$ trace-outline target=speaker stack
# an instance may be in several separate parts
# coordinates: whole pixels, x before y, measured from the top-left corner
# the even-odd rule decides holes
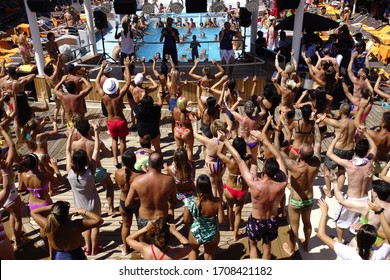
[[[115,0],[114,3],[114,9],[116,14],[121,14],[125,15],[136,14],[137,8],[137,1],[135,0]]]

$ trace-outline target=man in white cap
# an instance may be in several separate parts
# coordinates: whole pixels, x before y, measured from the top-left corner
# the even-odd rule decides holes
[[[147,88],[143,88],[142,85],[144,77],[143,73],[139,73],[134,76],[133,82],[130,86],[130,90],[132,93],[135,104],[138,104],[141,99],[145,96],[154,91],[158,88],[158,84],[152,79],[150,75],[147,75],[146,78],[150,81],[152,85]]]
[[[108,116],[107,125],[110,135],[112,138],[112,148],[115,166],[119,169],[121,165],[118,161],[118,137],[120,140],[120,152],[122,156],[126,149],[126,137],[128,133],[127,121],[123,113],[123,99],[129,89],[130,83],[130,74],[129,69],[130,61],[127,57],[124,62],[125,66],[125,84],[119,91],[119,83],[117,79],[113,78],[107,78],[102,87],[101,85],[101,81],[103,74],[108,62],[103,61],[95,83],[97,93],[101,96],[103,102],[107,110]]]

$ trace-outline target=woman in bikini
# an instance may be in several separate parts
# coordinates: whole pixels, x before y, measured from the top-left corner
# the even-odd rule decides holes
[[[258,140],[251,135],[250,131],[254,130],[258,130],[259,125],[262,120],[266,114],[266,111],[262,102],[259,103],[261,110],[262,111],[258,112],[253,102],[251,101],[247,101],[244,106],[245,115],[243,116],[235,111],[239,104],[242,99],[239,97],[233,107],[229,108],[231,112],[234,117],[239,123],[239,136],[243,138],[247,144],[247,145],[251,152],[252,156],[252,162],[251,171],[255,173],[252,174],[256,174],[257,170],[257,157],[259,149],[258,148],[258,144],[259,144]]]
[[[99,139],[98,124],[94,124],[94,148],[91,161],[89,162],[87,153],[82,149],[76,150],[72,155],[72,135],[74,131],[74,127],[71,128],[71,133],[69,134],[66,146],[66,171],[68,174],[68,180],[72,190],[74,205],[75,208],[81,208],[92,212],[100,217],[101,215],[101,203],[99,195],[96,188],[94,175],[96,170],[96,162],[99,151]],[[85,242],[84,250],[86,255],[97,255],[102,248],[98,245],[99,237],[99,225],[84,232],[83,235]]]
[[[178,260],[187,256],[192,251],[192,247],[187,238],[180,234],[177,230],[175,224],[168,224],[166,218],[160,218],[153,222],[149,222],[147,226],[131,234],[126,240],[128,245],[143,256],[144,260]],[[182,245],[174,247],[169,245],[172,234]],[[144,234],[146,242],[142,242],[137,239]]]
[[[351,115],[356,115],[359,110],[361,101],[361,99],[365,99],[370,101],[369,102],[368,104],[365,108],[362,115],[361,120],[364,124],[372,108],[373,104],[373,98],[370,98],[374,95],[373,94],[368,88],[365,88],[361,89],[361,97],[354,97],[349,91],[348,87],[345,82],[343,78],[342,80],[342,84],[344,92],[349,101],[351,102],[352,106]]]
[[[222,113],[223,119],[227,124],[227,128],[231,133],[232,137],[236,137],[238,133],[237,131],[238,123],[234,117],[231,113],[229,109],[236,103],[239,96],[244,94],[247,84],[249,77],[244,78],[243,81],[242,86],[240,90],[236,89],[236,81],[230,80],[228,76],[226,75],[220,79],[220,81],[214,84],[210,90],[215,94],[222,95]],[[252,94],[254,94],[256,89],[256,76],[254,76],[253,79],[254,84],[252,88]],[[223,84],[222,90],[217,90],[220,84]]]
[[[54,111],[54,120],[57,121],[58,116],[61,109],[62,109],[61,118],[61,124],[64,125],[65,123],[65,111],[61,101],[56,95],[54,91],[55,86],[57,85],[59,81],[58,79],[61,68],[60,63],[61,65],[61,62],[62,54],[59,54],[57,60],[52,59],[45,65],[44,70],[44,76],[46,81],[50,87],[51,89],[51,95],[55,102],[56,106],[55,110]]]
[[[15,145],[5,130],[0,125],[0,135],[1,135],[6,147],[1,147],[0,158],[0,162],[4,162],[6,171],[7,169],[9,187],[10,191],[9,194],[2,207],[11,214],[9,219],[12,236],[12,240],[14,249],[17,250],[23,246],[28,240],[22,236],[22,216],[23,204],[21,199],[15,186],[15,175],[12,169],[15,157],[17,153],[16,150]],[[3,189],[5,184],[2,177],[0,177],[0,190]]]
[[[198,258],[197,251],[202,244],[204,247],[204,260],[211,260],[215,259],[216,250],[220,240],[218,225],[224,223],[224,213],[222,203],[222,198],[215,197],[213,194],[210,178],[205,174],[201,174],[196,181],[196,195],[188,199],[188,208],[191,214],[193,221],[191,227],[190,226],[189,241],[194,246],[189,256],[189,260],[195,260]]]
[[[136,171],[140,171],[147,172],[148,168],[148,162],[150,154],[154,151],[151,148],[152,144],[151,142],[152,140],[150,135],[144,135],[140,140],[140,142],[141,148],[137,149],[135,152],[136,157],[136,161],[134,165],[134,167]]]
[[[193,160],[193,153],[194,137],[191,122],[190,116],[194,115],[192,112],[187,110],[187,106],[188,102],[184,96],[180,96],[177,101],[177,106],[173,109],[174,131],[174,136],[177,148],[185,147],[187,154],[188,159],[191,161]]]
[[[125,202],[133,181],[136,177],[144,173],[143,171],[139,171],[135,170],[134,166],[136,162],[136,156],[132,149],[133,148],[128,148],[122,156],[122,162],[124,166],[120,169],[115,172],[115,180],[120,189],[120,207],[119,207],[122,218],[121,236],[123,245],[122,243],[121,247],[122,255],[127,255],[129,251],[129,248],[126,242],[126,238],[129,236],[133,218],[134,213],[138,218],[138,211],[140,204],[138,199],[132,206],[128,207],[125,206]]]
[[[53,125],[53,130],[45,130],[44,125],[48,118],[47,116],[40,121],[35,118],[30,119],[27,123],[23,128],[23,131],[17,143],[20,147],[23,143],[27,143],[27,145],[30,150],[30,152],[36,154],[39,160],[39,169],[49,174],[55,175],[56,180],[49,183],[49,192],[51,196],[55,195],[54,187],[59,185],[63,183],[61,174],[58,169],[53,169],[52,167],[50,155],[48,153],[48,142],[49,138],[57,134],[58,132],[57,124],[51,116],[51,120]]]
[[[41,90],[41,97],[44,103],[44,106],[30,106],[28,102],[28,97],[25,92],[21,92],[16,94],[15,105],[17,106],[18,110],[15,117],[14,127],[15,131],[15,135],[19,138],[21,133],[24,126],[29,120],[35,116],[35,113],[48,111],[49,109],[48,103],[47,103],[45,90]]]
[[[212,122],[220,117],[220,113],[223,95],[220,95],[220,97],[218,101],[212,96],[208,97],[205,105],[202,101],[199,92],[200,88],[198,85],[197,90],[198,102],[198,109],[197,118],[201,120],[201,127],[200,129],[205,136],[209,138],[213,137],[210,127]]]
[[[328,102],[326,99],[326,91],[321,87],[319,87],[314,90],[304,90],[301,96],[296,103],[295,106],[296,109],[300,109],[304,107],[306,105],[310,105],[312,109],[312,116],[313,120],[318,114],[328,113],[331,113],[328,106]],[[327,131],[327,126],[325,123],[321,122],[319,125],[319,130],[321,134],[323,140],[325,136]],[[307,101],[303,100],[307,99]]]
[[[222,178],[225,171],[225,165],[222,161],[217,154],[219,146],[221,143],[217,136],[218,131],[226,132],[226,123],[225,123],[218,119],[213,121],[211,125],[211,130],[213,137],[211,139],[205,136],[198,133],[197,123],[196,119],[192,119],[193,129],[195,139],[199,141],[204,147],[204,154],[205,164],[204,168],[206,174],[210,177],[212,186],[212,192],[215,197],[223,198],[223,183]]]
[[[189,216],[187,205],[188,198],[194,196],[195,190],[195,177],[196,169],[195,162],[189,159],[187,155],[186,150],[182,147],[181,147],[174,151],[173,160],[171,165],[166,167],[168,173],[174,178],[175,184],[177,188],[177,199],[183,202],[185,206],[183,213],[183,221],[186,226],[188,231],[191,222]]]
[[[214,85],[215,81],[221,78],[224,74],[224,70],[221,65],[218,64],[214,58],[211,63],[217,67],[219,71],[217,74],[213,75],[211,74],[211,70],[209,66],[204,66],[202,70],[203,77],[194,73],[199,64],[199,58],[197,58],[194,65],[188,74],[192,77],[196,79],[199,83],[201,90],[200,98],[203,104],[206,105],[207,97],[212,96],[212,92],[211,92],[207,89],[211,88]]]
[[[52,252],[51,257],[52,260],[86,260],[86,256],[81,247],[82,234],[84,232],[101,225],[103,221],[100,216],[90,211],[81,208],[74,210],[74,215],[81,215],[83,219],[75,219],[71,220],[69,213],[70,203],[66,201],[56,201],[53,205],[47,206],[31,211],[31,215],[40,227],[43,232],[43,236],[47,238]],[[43,214],[49,212],[49,215]]]
[[[301,147],[304,143],[312,144],[314,140],[314,130],[315,122],[312,118],[312,108],[310,105],[306,105],[301,108],[302,119],[295,120],[289,125],[285,126],[286,129],[289,130],[289,134],[292,135],[293,130],[295,132],[294,139],[290,147],[289,158],[293,159],[293,160],[297,159],[299,155],[299,151]]]
[[[228,169],[228,179],[224,185],[224,195],[226,199],[228,208],[227,209],[227,214],[229,225],[229,229],[230,231],[234,230],[234,241],[238,241],[239,230],[241,219],[241,213],[248,196],[248,186],[241,176],[241,174],[237,163],[232,156],[229,157],[224,154],[225,147],[223,142],[219,147],[218,152],[218,156],[226,165]],[[249,168],[250,166],[251,158],[246,155],[247,150],[247,146],[243,138],[238,137],[233,140],[233,146],[237,151],[240,155],[242,159],[246,161]],[[235,204],[235,210],[233,208]]]
[[[28,41],[27,33],[21,28],[17,28],[16,31],[17,35],[16,33],[15,45],[16,43],[18,46],[20,56],[21,55],[23,64],[30,64],[31,62],[31,58],[30,45]]]
[[[49,193],[49,184],[52,179],[50,175],[39,170],[39,161],[38,157],[34,154],[28,154],[24,156],[23,155],[22,160],[19,164],[19,186],[22,190],[26,189],[30,192],[29,199],[29,204],[28,204],[30,211],[47,206],[54,204]],[[41,236],[47,246],[48,251],[51,252],[48,246],[47,239],[43,237],[43,230],[40,230]],[[45,211],[40,214],[46,217],[51,211]],[[52,163],[55,165],[57,163]]]
[[[15,258],[14,250],[5,230],[3,225],[2,222],[1,215],[0,217],[0,259],[5,260],[14,260]],[[3,164],[0,165],[0,169],[2,180],[2,186],[0,189],[0,207],[1,209],[4,205],[4,204],[8,199],[10,195],[11,190],[11,186],[8,172],[13,168],[9,169]]]

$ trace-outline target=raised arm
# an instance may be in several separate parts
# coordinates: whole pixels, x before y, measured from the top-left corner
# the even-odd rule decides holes
[[[251,96],[255,96],[256,95],[257,83],[257,76],[255,76],[257,75],[253,76],[252,83],[253,83],[251,91]],[[243,85],[242,92],[245,93],[245,85],[246,81],[244,81]]]
[[[222,66],[214,59],[212,60],[212,64],[213,64],[217,67],[219,71],[215,76],[216,79],[218,79],[223,76],[225,72]]]
[[[276,148],[269,140],[266,136],[259,131],[253,130],[250,133],[251,135],[264,144],[273,155],[277,161],[279,165],[280,170],[286,174],[287,174],[287,170],[282,156],[281,154]],[[287,177],[286,175],[286,179],[287,181]]]
[[[8,134],[3,128],[4,127],[0,126],[0,132],[2,135],[9,148],[7,153],[7,157],[5,161],[6,168],[12,168],[14,160],[16,155],[16,151],[15,144],[12,140],[10,136]]]
[[[149,94],[153,92],[158,88],[158,84],[152,79],[150,75],[147,75],[146,78],[147,79],[151,82],[151,86],[149,86],[148,90],[147,88],[147,93]]]
[[[241,174],[244,179],[247,182],[251,182],[249,181],[253,180],[253,176],[250,171],[247,165],[236,150],[235,149],[230,143],[223,132],[218,132],[218,136],[223,143],[224,143],[226,147],[237,163]]]
[[[351,54],[351,58],[349,63],[348,65],[347,72],[350,79],[353,83],[356,83],[358,79],[356,77],[352,70],[352,68],[354,61],[357,57],[358,55],[358,51],[357,53],[356,51]]]
[[[343,90],[346,96],[354,106],[358,106],[359,104],[359,100],[352,95],[349,91],[348,87],[343,78],[342,80],[342,84]]]
[[[275,67],[278,73],[279,72],[283,72],[283,70],[280,66],[278,58],[279,58],[280,52],[281,51],[278,51],[275,57]]]
[[[188,74],[190,74],[188,75],[196,79],[197,80],[201,79],[203,77],[201,76],[200,76],[194,73],[195,70],[198,66],[199,62],[199,58],[196,58],[195,61],[194,65],[190,70]]]
[[[81,91],[80,92],[77,96],[78,99],[80,99],[84,98],[90,93],[92,89],[92,85],[91,84],[86,78],[82,77],[81,80],[81,81],[85,86],[85,88]]]
[[[376,203],[368,202],[369,206],[371,210],[377,213],[379,213],[379,216],[382,228],[387,240],[389,240],[390,242],[390,226],[388,222],[387,221],[384,211],[382,211],[382,207]]]
[[[370,135],[367,131],[366,129],[363,133],[367,140],[368,140],[370,149],[368,153],[369,157],[371,153],[372,159],[376,156],[377,152],[377,147],[374,141]]]
[[[388,94],[387,94],[381,90],[380,90],[379,86],[380,87],[381,80],[383,75],[383,71],[380,71],[378,77],[378,78],[375,84],[374,88],[374,92],[378,94],[381,98],[383,98],[387,101],[390,97],[390,95]]]
[[[43,106],[41,107],[32,106],[31,108],[34,113],[39,112],[45,112],[49,110],[48,101],[47,103],[46,97],[46,93],[44,89],[42,89],[41,92],[41,97],[43,101]]]
[[[93,175],[95,173],[96,167],[96,163],[98,159],[100,147],[99,132],[99,125],[97,122],[93,124],[94,134],[94,148],[91,160],[90,165],[89,167]]]
[[[131,84],[131,80],[130,67],[131,62],[129,58],[130,57],[126,57],[125,61],[124,59],[125,73],[124,71],[125,84],[120,90],[119,94],[120,98],[124,98],[124,97],[127,93]]]
[[[158,80],[160,74],[159,73],[156,68],[156,58],[154,55],[153,60],[152,69],[153,73]]]
[[[101,79],[103,76],[104,69],[106,68],[107,64],[108,64],[106,60],[103,60],[100,69],[95,80],[95,85],[96,91],[100,96],[101,97],[105,96],[103,95],[105,94],[101,85]]]
[[[326,202],[322,199],[318,200],[318,205],[321,210],[321,216],[319,221],[317,235],[319,239],[327,245],[330,249],[334,250],[334,246],[335,242],[333,238],[326,234],[326,221],[328,213],[328,206]]]
[[[386,165],[381,172],[379,176],[381,180],[386,181],[384,182],[390,183],[390,177],[387,176],[388,170],[389,172],[390,164],[390,160]]]

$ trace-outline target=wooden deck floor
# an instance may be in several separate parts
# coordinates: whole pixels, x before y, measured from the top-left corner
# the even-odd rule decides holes
[[[107,217],[107,205],[105,197],[105,191],[102,186],[98,186],[99,194],[101,198],[104,223],[101,228],[101,233],[100,242],[104,247],[101,253],[88,259],[130,259],[140,257],[135,253],[131,253],[126,256],[122,256],[119,246],[121,243],[120,231],[121,225],[121,216]],[[237,242],[233,242],[233,233],[227,229],[227,225],[220,225],[221,239],[216,258],[219,259],[241,259],[248,258],[249,251],[245,231],[245,222],[251,211],[251,204],[249,200],[245,205],[243,210],[240,233],[242,238]],[[26,207],[24,208],[23,227],[25,233],[32,241],[22,249],[16,252],[17,259],[46,259],[47,255],[44,249],[43,243],[39,236],[38,227],[30,217]],[[170,129],[169,111],[165,107],[162,112],[161,129],[161,145],[165,161],[171,162],[171,157],[176,146],[168,136]],[[279,233],[279,237],[272,244],[272,254],[274,259],[302,259],[302,252],[301,247],[292,258],[287,255],[283,250],[282,245],[288,238],[288,224],[285,222],[280,224]],[[64,135],[66,128],[61,126],[58,136],[49,141],[49,154],[58,160],[60,169],[65,171],[65,163],[64,159],[65,155],[64,149],[66,144],[66,139]],[[373,127],[378,124],[384,109],[376,101],[372,111],[367,120],[368,127]],[[87,118],[99,119],[100,123],[104,125],[104,120],[101,116],[100,104],[92,103],[87,105],[88,109]],[[65,179],[66,184],[58,189],[61,193],[53,197],[53,201],[62,200],[73,201],[71,190]],[[138,136],[136,131],[131,131],[127,139],[127,147],[135,146],[138,147]],[[106,158],[102,160],[102,165],[112,174],[116,169],[111,158]],[[180,207],[175,210],[175,215],[179,231],[182,227],[182,223],[180,223],[184,207]],[[111,148],[111,139],[104,129],[100,135],[107,147]],[[199,157],[201,149],[201,143],[195,142],[194,152],[195,158],[199,162],[203,160]],[[325,153],[333,137],[327,137],[322,143],[322,151]],[[115,188],[115,205],[118,206],[119,202],[119,189]],[[321,171],[315,185],[323,185],[322,173]],[[3,216],[3,220],[7,229],[8,223],[8,218],[6,212]],[[317,200],[321,195],[317,187],[314,194]],[[130,120],[130,111],[125,108],[125,113],[128,120]],[[131,230],[132,232],[136,230],[136,222],[133,222]],[[23,201],[27,203],[28,199],[28,195],[22,196]],[[27,152],[26,147],[18,151],[22,154]],[[310,252],[305,254],[305,259],[311,259]],[[316,259],[327,259],[321,257],[321,255],[312,256]],[[201,251],[200,258],[202,258],[203,250],[201,246]],[[316,226],[317,221],[313,221],[313,227]],[[201,170],[197,170],[197,175],[201,174]],[[63,172],[65,178],[67,173]],[[50,105],[51,110],[53,110],[51,103]],[[317,244],[311,247],[316,248]],[[316,241],[314,235],[313,240]]]

